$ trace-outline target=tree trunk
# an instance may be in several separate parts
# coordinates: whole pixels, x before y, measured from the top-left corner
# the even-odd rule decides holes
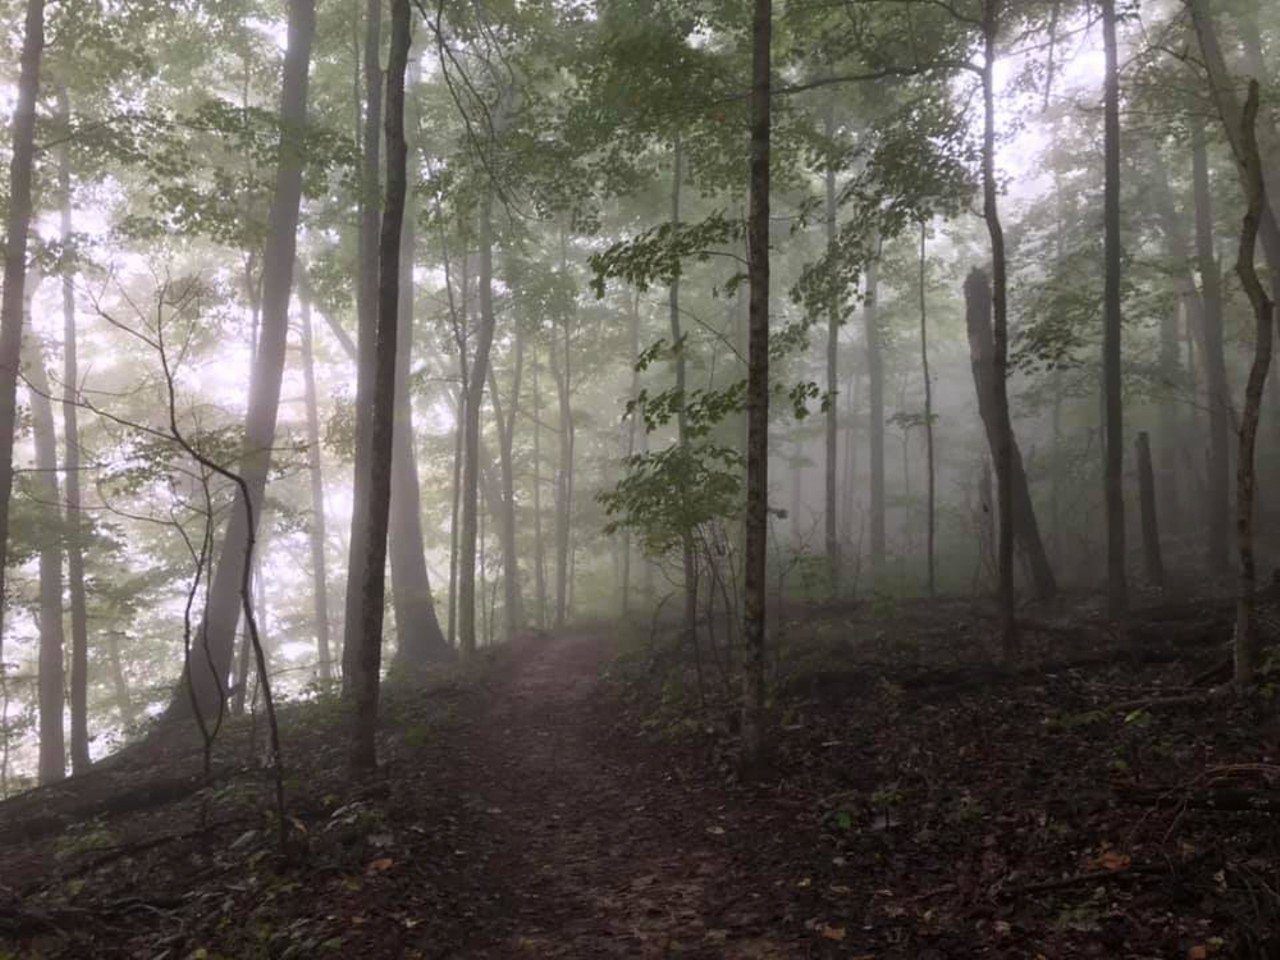
[[[546,561],[543,531],[542,488],[542,460],[541,445],[542,423],[541,391],[539,374],[540,368],[535,344],[535,350],[532,375],[533,459],[533,481],[534,561],[536,613],[536,624],[541,629],[547,625],[548,599],[546,576]]]
[[[518,323],[515,330],[514,361],[509,412],[505,416],[496,377],[491,364],[490,369],[490,397],[498,433],[500,491],[495,512],[503,561],[504,615],[504,640],[509,643],[513,641],[517,632],[523,627],[523,610],[519,572],[514,485],[514,468],[513,445],[515,424],[519,406],[523,366],[524,342]]]
[[[675,384],[679,399],[676,418],[677,428],[677,444],[684,452],[688,451],[688,426],[685,405],[687,401],[687,354],[679,303],[680,281],[678,273],[669,286],[668,308],[675,374]],[[698,573],[695,549],[695,530],[681,529],[681,549],[684,596],[683,615],[683,640],[692,654],[697,655]],[[682,151],[680,139],[678,135],[673,141],[673,165],[671,203],[671,222],[673,230],[679,228],[681,212]]]
[[[406,214],[400,241],[401,266],[399,272],[397,351],[395,370],[395,413],[393,442],[389,548],[395,621],[398,642],[393,664],[400,675],[421,678],[428,663],[449,661],[452,651],[439,624],[429,581],[421,516],[421,498],[414,438],[410,379],[414,320],[414,269],[416,236],[414,216]],[[416,69],[409,73],[416,80]]]
[[[629,321],[629,354],[632,370],[628,399],[634,402],[639,397],[640,383],[640,373],[637,367],[640,348],[640,294],[638,290],[631,302]],[[621,610],[623,618],[627,618],[630,612],[631,570],[633,547],[630,526],[623,528],[622,535],[623,564],[621,582]],[[626,462],[629,464],[636,451],[636,440],[637,430],[643,429],[642,413],[638,410],[632,412],[627,418]]]
[[[12,119],[12,144],[5,230],[3,286],[0,296],[0,675],[4,669],[3,650],[5,581],[8,553],[9,513],[13,476],[12,460],[16,422],[16,389],[21,356],[23,318],[26,304],[27,245],[32,209],[31,197],[35,123],[41,59],[44,43],[44,0],[27,0],[25,26],[16,98]]]
[[[78,383],[77,326],[74,291],[74,268],[64,265],[61,281],[63,322],[63,400],[62,405],[65,476],[64,491],[69,612],[71,627],[70,711],[70,741],[72,770],[75,775],[87,772],[90,766],[87,690],[88,684],[88,638],[84,559],[84,520],[81,507],[78,417]],[[60,207],[60,233],[64,246],[71,244],[73,227],[70,164],[68,149],[65,143],[58,151],[58,172]],[[69,125],[70,114],[66,86],[60,86],[58,92],[58,112]]]
[[[1138,434],[1136,449],[1138,466],[1141,517],[1145,563],[1148,578],[1157,589],[1164,590],[1165,578],[1159,532],[1156,487],[1148,433],[1144,431]]]
[[[1232,77],[1226,66],[1207,0],[1185,0],[1197,38],[1208,77],[1210,91],[1242,177],[1251,175],[1246,169],[1247,136],[1256,138],[1256,134],[1244,132],[1242,120],[1243,115]],[[1269,156],[1261,159],[1259,175],[1264,183],[1264,196],[1259,212],[1258,231],[1272,277],[1280,277],[1280,167]]]
[[[1104,252],[1105,266],[1103,359],[1105,411],[1105,478],[1104,487],[1107,523],[1107,614],[1117,619],[1127,608],[1126,554],[1123,488],[1123,431],[1121,349],[1122,318],[1121,313],[1120,152],[1119,93],[1117,54],[1115,0],[1101,0],[1105,55],[1104,134]]]
[[[369,459],[367,463],[368,519],[360,610],[360,627],[352,681],[353,718],[349,765],[353,775],[365,774],[376,768],[376,733],[384,611],[388,528],[392,491],[398,327],[402,324],[399,308],[402,269],[401,244],[407,188],[407,149],[404,126],[405,81],[410,43],[411,17],[409,0],[391,0],[391,37],[386,90],[386,193],[379,246],[378,323]]]
[[[767,725],[765,628],[766,624],[768,487],[770,236],[770,129],[772,0],[754,0],[752,43],[752,87],[750,107],[748,254],[749,310],[748,337],[747,444],[744,593],[743,764],[746,774],[760,774],[768,764],[771,737]]]
[[[996,135],[995,130],[994,75],[996,44],[1002,0],[982,0],[982,27],[984,46],[982,77],[984,128],[982,149],[983,211],[990,239],[992,259],[992,286],[990,297],[994,317],[989,398],[994,421],[987,429],[996,471],[999,530],[997,555],[1000,620],[1004,657],[1009,663],[1019,659],[1021,646],[1014,616],[1014,568],[1013,475],[1015,450],[1008,410],[1007,385],[1007,267],[1004,236],[998,208],[998,192],[995,170]],[[986,276],[972,273],[965,287],[987,298]],[[985,318],[986,310],[976,309],[974,315]],[[983,390],[979,387],[980,404]]]
[[[1264,387],[1271,360],[1273,331],[1273,305],[1261,284],[1254,265],[1254,255],[1260,223],[1266,203],[1261,157],[1255,134],[1255,124],[1259,102],[1259,85],[1256,80],[1250,82],[1243,117],[1241,142],[1243,183],[1248,203],[1238,251],[1237,271],[1254,312],[1255,320],[1254,356],[1246,386],[1245,401],[1239,428],[1239,452],[1237,468],[1237,542],[1239,554],[1239,588],[1234,644],[1234,678],[1237,688],[1243,690],[1252,685],[1257,667],[1258,645],[1256,614],[1256,567],[1254,553],[1254,532],[1255,448]]]
[[[864,314],[869,394],[868,421],[870,481],[870,560],[872,583],[876,582],[884,570],[886,547],[884,365],[878,317],[878,259],[880,244],[878,238],[874,244],[876,251],[866,268]]]
[[[479,299],[480,321],[474,356],[469,368],[464,408],[463,468],[461,498],[461,534],[459,548],[459,580],[458,597],[459,641],[462,656],[468,657],[474,654],[477,646],[476,625],[476,575],[478,524],[479,444],[480,411],[487,376],[495,323],[492,299],[492,193],[487,191],[480,208],[479,259]]]
[[[571,402],[571,377],[569,347],[569,334],[570,319],[565,317],[564,354],[560,356],[554,330],[550,352],[551,366],[557,390],[559,429],[558,433],[559,455],[555,481],[556,526],[555,531],[555,603],[554,624],[557,629],[564,627],[568,614],[568,593],[569,559],[572,515],[572,483],[574,431]]]
[[[370,519],[364,514],[371,500],[365,485],[369,475],[371,424],[376,373],[375,360],[378,321],[379,249],[380,215],[379,208],[382,102],[382,76],[380,63],[383,0],[366,0],[363,60],[365,96],[359,205],[357,284],[357,369],[354,424],[354,454],[352,507],[344,610],[343,695],[351,695],[351,677],[356,668],[357,642],[362,629],[360,614],[365,576],[361,565],[370,550],[366,541]]]
[[[66,745],[64,735],[64,646],[61,514],[58,482],[57,444],[51,395],[42,349],[34,334],[29,334],[24,345],[24,366],[28,383],[35,451],[35,470],[29,482],[37,500],[37,509],[48,516],[50,528],[41,539],[38,555],[39,583],[39,677],[38,681],[39,721],[39,782],[43,784],[62,780],[65,775]],[[38,280],[28,281],[26,293],[29,303],[38,285]]]
[[[936,486],[932,391],[929,362],[927,327],[927,266],[926,253],[927,225],[922,221],[920,225],[919,280],[921,351],[922,372],[924,388],[924,405],[927,472],[927,582],[928,595],[934,596],[936,592],[935,559],[935,528]]]
[[[838,419],[838,345],[841,316],[839,298],[833,293],[828,309],[826,356],[827,393],[825,420],[824,506],[826,555],[833,592],[840,593],[841,583],[837,498]],[[825,172],[825,221],[828,258],[834,260],[836,236],[836,175],[834,162],[830,161]],[[834,122],[829,110],[826,119],[826,137],[830,142],[834,140]]]
[[[328,604],[328,584],[326,550],[326,523],[323,478],[321,466],[318,406],[314,367],[313,333],[311,303],[304,295],[301,299],[302,329],[301,346],[305,393],[308,453],[307,457],[312,509],[312,521],[310,527],[310,547],[312,571],[314,623],[317,646],[319,679],[327,685],[333,680]]]
[[[288,311],[292,281],[304,157],[302,138],[306,123],[309,62],[315,23],[314,0],[289,0],[288,44],[285,56],[280,111],[282,130],[274,190],[263,262],[263,293],[262,330],[250,385],[245,437],[240,473],[245,481],[255,525],[260,519],[276,426],[288,331]],[[236,500],[231,508],[200,634],[206,650],[197,651],[190,664],[191,692],[185,678],[178,684],[172,711],[179,716],[191,710],[192,696],[205,717],[217,711],[225,696],[236,628],[241,612],[240,595],[250,536],[242,490],[237,485]]]
[[[1210,442],[1207,559],[1210,573],[1223,573],[1229,566],[1229,411],[1230,398],[1227,384],[1223,342],[1222,296],[1219,269],[1215,256],[1212,199],[1209,180],[1205,132],[1203,123],[1193,119],[1191,142],[1192,146],[1196,252],[1198,268],[1201,275],[1201,323],[1203,364],[1207,380]]]
[[[976,267],[965,281],[966,322],[971,354],[971,361],[981,416],[996,469],[997,493],[997,514],[1000,532],[1008,525],[1016,536],[1029,563],[1035,596],[1046,600],[1057,592],[1054,576],[1041,540],[1020,451],[1012,430],[1007,402],[998,389],[997,353],[991,326],[992,297],[986,274]],[[999,502],[1001,458],[1008,472],[1008,502],[1002,506]],[[997,550],[997,570],[999,574],[1000,555]]]

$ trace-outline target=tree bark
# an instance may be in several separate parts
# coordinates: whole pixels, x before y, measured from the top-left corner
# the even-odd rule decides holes
[[[927,480],[927,589],[930,597],[936,594],[935,547],[936,484],[932,392],[928,347],[927,324],[927,264],[926,255],[927,225],[922,221],[920,225],[919,275],[921,359],[924,390],[924,404]]]
[[[29,390],[35,453],[35,470],[28,481],[37,501],[37,509],[49,516],[50,527],[40,539],[38,558],[39,603],[38,706],[40,742],[38,772],[40,784],[59,781],[65,777],[66,746],[64,728],[64,647],[62,549],[62,516],[58,480],[57,443],[51,394],[41,346],[33,333],[26,338],[23,359]],[[30,301],[40,283],[37,279],[27,284],[28,316]]]
[[[357,283],[357,371],[355,400],[352,514],[348,552],[348,572],[344,604],[343,693],[351,695],[350,677],[356,668],[357,642],[362,627],[359,614],[365,577],[361,565],[368,553],[369,518],[364,514],[371,500],[365,485],[369,476],[372,399],[376,386],[375,357],[378,321],[379,249],[380,215],[379,209],[382,103],[382,77],[380,61],[383,0],[366,0],[363,63],[365,93],[359,209]]]
[[[570,348],[571,318],[567,315],[564,320],[564,349],[561,357],[554,329],[550,352],[551,368],[557,391],[559,429],[558,434],[559,457],[555,480],[556,525],[555,530],[555,600],[554,625],[558,629],[564,626],[568,616],[569,571],[571,543],[574,430],[571,400],[571,364]],[[562,253],[562,270],[566,269],[565,259]]]
[[[1186,0],[1207,73],[1209,88],[1241,176],[1246,177],[1251,175],[1246,169],[1247,144],[1242,120],[1243,114],[1233,79],[1227,68],[1207,0]],[[1264,185],[1264,196],[1259,213],[1258,232],[1272,277],[1280,278],[1280,167],[1263,157],[1259,173]],[[1256,132],[1247,135],[1256,138]]]
[[[429,581],[421,516],[420,488],[414,439],[411,387],[410,383],[414,320],[414,268],[416,245],[415,218],[410,214],[404,216],[400,245],[397,344],[389,547],[397,644],[393,665],[400,675],[421,679],[428,664],[449,661],[452,651],[439,624]],[[410,70],[410,79],[416,79],[416,70]]]
[[[1008,526],[1019,541],[1030,567],[1036,598],[1046,599],[1056,594],[1056,582],[1041,539],[1019,448],[1013,433],[1006,398],[1001,396],[995,342],[991,326],[992,297],[986,272],[975,268],[965,281],[966,323],[971,354],[971,362],[979,404],[979,409],[996,469],[998,522],[1001,532]],[[1008,474],[1008,504],[1002,508],[999,502],[1000,470],[1003,457]],[[997,570],[999,574],[1000,555],[997,549]]]
[[[1107,523],[1107,595],[1108,615],[1118,618],[1128,608],[1123,486],[1123,428],[1121,350],[1122,319],[1121,314],[1120,151],[1119,96],[1115,0],[1101,0],[1105,56],[1104,111],[1104,256],[1105,264],[1104,303],[1104,345],[1103,350],[1105,425],[1105,475],[1104,488]]]
[[[1241,143],[1241,171],[1247,206],[1238,252],[1237,271],[1254,312],[1255,320],[1255,340],[1254,355],[1246,387],[1245,400],[1239,427],[1239,453],[1237,465],[1237,544],[1239,555],[1238,603],[1234,642],[1234,680],[1238,689],[1247,689],[1254,681],[1259,650],[1256,611],[1256,566],[1254,552],[1255,447],[1264,388],[1271,361],[1274,305],[1263,288],[1253,263],[1260,223],[1267,203],[1262,168],[1262,159],[1254,132],[1259,102],[1259,85],[1255,79],[1250,84],[1243,115]]]
[[[1157,589],[1164,590],[1165,578],[1159,532],[1156,487],[1148,433],[1144,431],[1138,434],[1136,445],[1140,496],[1140,504],[1144,554],[1147,577]]]
[[[884,365],[878,317],[878,260],[880,244],[878,237],[873,245],[875,252],[866,268],[864,314],[868,377],[868,424],[870,483],[870,565],[873,585],[884,571],[886,547]]]
[[[640,387],[640,373],[637,367],[640,348],[640,294],[638,290],[632,300],[629,315],[629,356],[632,370],[628,397],[633,402],[638,398]],[[633,547],[630,527],[623,527],[622,534],[623,563],[621,581],[621,610],[623,618],[627,618],[630,612],[631,572]],[[627,417],[626,462],[630,462],[636,451],[636,432],[643,428],[641,411],[636,410]]]
[[[312,571],[314,624],[317,646],[319,679],[327,685],[333,680],[328,604],[328,583],[326,549],[326,522],[323,479],[320,454],[320,440],[318,404],[314,368],[312,313],[310,300],[304,295],[301,299],[302,328],[301,346],[305,393],[308,452],[307,456],[312,510],[312,521],[310,527],[310,548]]]
[[[360,633],[353,662],[357,670],[352,680],[354,709],[349,764],[353,776],[367,773],[376,767],[376,733],[385,595],[388,526],[392,493],[398,327],[401,323],[399,304],[403,264],[400,250],[407,190],[407,149],[404,126],[405,80],[410,45],[411,17],[409,0],[391,0],[391,40],[386,82],[386,194],[379,241],[378,319],[375,360],[376,377],[371,418],[370,458],[367,464],[368,520],[360,611]]]
[[[490,366],[490,397],[498,433],[499,451],[499,475],[500,489],[497,506],[493,513],[497,521],[500,544],[503,556],[504,626],[503,634],[506,642],[511,643],[524,623],[522,598],[519,571],[514,484],[514,464],[513,447],[515,423],[519,408],[524,346],[522,333],[517,323],[515,333],[514,358],[509,412],[505,414],[492,364]]]
[[[12,460],[16,422],[16,389],[21,358],[22,332],[26,302],[25,286],[26,282],[28,234],[32,212],[32,175],[37,98],[44,38],[44,0],[27,0],[16,100],[12,117],[9,191],[5,225],[3,288],[0,294],[0,672],[4,671],[4,617],[5,577],[8,554],[9,512],[13,478]]]
[[[824,506],[826,555],[833,592],[839,593],[842,584],[837,501],[837,470],[839,426],[838,419],[838,349],[840,322],[840,299],[833,293],[828,309],[826,353],[827,407],[825,414]],[[834,162],[829,162],[825,174],[825,223],[828,258],[833,260],[835,252],[837,210],[836,205],[836,174]],[[834,122],[829,110],[826,119],[826,136],[829,142],[834,140]]]
[[[63,322],[63,384],[62,409],[65,477],[64,492],[69,612],[71,629],[70,708],[70,748],[73,774],[86,773],[90,766],[87,689],[88,685],[88,638],[84,559],[85,532],[80,487],[80,454],[78,424],[78,383],[77,324],[74,291],[74,268],[67,264],[62,270],[61,287]],[[72,195],[69,151],[65,143],[58,151],[58,190],[60,201],[60,233],[65,249],[72,241]],[[58,88],[58,112],[68,125],[70,114],[66,86]]]
[[[685,405],[687,401],[687,354],[680,310],[680,279],[678,273],[669,285],[668,308],[675,374],[675,387],[680,399],[676,417],[677,429],[677,446],[687,453],[688,447],[688,421]],[[698,571],[695,549],[695,530],[681,529],[681,551],[684,594],[683,615],[683,640],[693,654],[697,657]],[[681,140],[677,134],[673,142],[673,164],[671,202],[671,222],[673,230],[679,228],[681,212],[682,154]]]
[[[1212,196],[1209,182],[1205,130],[1202,122],[1193,119],[1191,140],[1192,146],[1196,259],[1201,278],[1200,311],[1203,365],[1207,379],[1210,439],[1207,562],[1210,573],[1222,573],[1229,568],[1229,472],[1230,468],[1229,417],[1230,396],[1227,384],[1224,352],[1221,280],[1215,254]]]
[[[540,378],[540,367],[535,344],[535,350],[532,374],[533,462],[533,480],[534,564],[536,611],[536,624],[541,629],[547,626],[548,600],[545,548],[543,533],[542,487],[542,454],[541,449],[542,417]]]
[[[997,557],[1000,624],[1004,656],[1011,663],[1019,659],[1021,646],[1015,619],[1013,490],[1014,444],[1008,410],[1007,385],[1007,266],[1003,228],[999,217],[995,162],[996,139],[995,130],[994,77],[997,37],[1003,0],[982,0],[982,27],[984,50],[982,77],[984,127],[982,147],[983,212],[990,239],[992,259],[992,288],[990,297],[994,316],[990,398],[994,420],[987,430],[996,471],[999,526]],[[971,273],[965,289],[987,292],[986,279]]]
[[[458,598],[459,644],[463,657],[471,657],[476,651],[476,574],[478,529],[479,439],[480,413],[488,370],[495,323],[492,298],[492,194],[490,190],[481,201],[479,244],[479,300],[480,322],[474,356],[469,368],[464,407],[463,468],[461,498],[461,532],[459,548],[459,577]]]
[[[768,485],[770,234],[770,217],[771,79],[772,0],[754,0],[752,40],[752,88],[750,106],[748,253],[749,308],[748,327],[747,450],[744,586],[743,763],[745,773],[759,775],[768,765],[771,741],[767,720],[765,627],[766,623]]]
[[[314,0],[289,0],[288,43],[285,57],[280,109],[282,131],[263,265],[263,303],[261,336],[250,384],[245,440],[240,469],[247,490],[255,525],[260,519],[275,434],[288,331],[288,311],[292,282],[305,147],[303,140],[307,117],[308,68],[315,23]],[[207,650],[196,651],[188,667],[191,678],[190,693],[185,678],[179,682],[172,707],[175,716],[190,712],[192,696],[205,717],[217,711],[226,694],[226,681],[231,663],[236,628],[241,612],[240,593],[250,534],[242,489],[237,485],[236,500],[230,512],[200,634]]]

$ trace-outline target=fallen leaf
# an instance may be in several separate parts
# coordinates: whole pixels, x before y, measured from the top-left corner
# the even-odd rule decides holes
[[[1202,944],[1197,944],[1189,948],[1187,955],[1187,960],[1207,960],[1208,954],[1208,947]]]
[[[389,857],[380,857],[370,862],[366,869],[366,874],[371,875],[388,870],[394,864],[394,860]]]
[[[821,936],[826,939],[839,942],[844,940],[846,935],[846,929],[843,927],[835,927],[825,924],[820,927]]]

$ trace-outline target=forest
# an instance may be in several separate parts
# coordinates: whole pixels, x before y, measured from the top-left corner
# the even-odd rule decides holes
[[[4,255],[0,319],[0,958],[589,957],[854,958],[1280,957],[1280,379],[1271,370],[1280,277],[1280,6],[1247,0],[0,0]]]

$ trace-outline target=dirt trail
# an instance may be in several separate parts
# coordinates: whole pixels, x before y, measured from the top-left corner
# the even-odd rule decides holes
[[[781,957],[799,955],[779,944],[731,932],[745,918],[734,914],[757,898],[723,846],[713,803],[679,783],[674,773],[606,735],[604,713],[594,697],[605,653],[600,639],[578,633],[530,644],[518,651],[509,688],[501,692],[480,734],[477,756],[488,778],[484,796],[505,835],[505,850],[491,866],[503,872],[507,886],[502,912],[508,925],[495,939],[461,954],[470,957],[662,957],[670,955],[717,957]]]

